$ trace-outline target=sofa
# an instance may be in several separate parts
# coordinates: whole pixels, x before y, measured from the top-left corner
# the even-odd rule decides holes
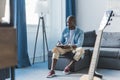
[[[116,69],[120,69],[120,61],[119,63],[120,59],[120,33],[118,32],[103,32],[103,34],[100,47],[100,53],[97,67],[99,68]],[[84,36],[84,40],[83,47],[85,49],[85,53],[84,58],[82,58],[77,62],[75,62],[71,68],[72,73],[73,72],[78,71],[84,68],[88,68],[90,64],[91,59],[93,51],[96,38],[97,35],[95,30],[91,31],[89,31],[85,32]],[[56,68],[54,69],[59,70],[64,70],[65,66],[70,62],[70,59],[63,55],[61,55],[56,65]],[[49,50],[48,57],[48,69],[50,69],[51,65],[52,52],[50,51]],[[70,51],[69,53],[71,53]]]
[[[98,67],[100,68],[115,69],[120,69],[120,33],[118,32],[104,32],[102,38],[100,52],[100,58],[98,63]]]

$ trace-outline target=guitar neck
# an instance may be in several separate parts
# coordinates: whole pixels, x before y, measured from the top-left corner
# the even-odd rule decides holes
[[[100,52],[99,54],[100,49],[101,39],[103,32],[103,31],[108,24],[111,19],[110,19],[113,13],[113,12],[114,11],[110,10],[105,12],[102,20],[100,25],[98,34],[96,39],[94,48],[93,52],[90,66],[88,74],[88,77],[84,79],[84,76],[80,79],[85,80],[101,80],[99,79],[92,79],[94,78],[94,74],[96,69],[99,58],[99,56]],[[85,77],[86,77],[86,76],[85,75]]]
[[[100,47],[101,39],[103,31],[104,30],[100,30],[98,33],[96,40],[95,45],[92,56],[91,65],[90,63],[89,73],[87,73],[91,76],[89,76],[89,80],[93,80],[94,73],[97,66],[98,61],[99,57],[99,53],[100,49],[99,51]]]

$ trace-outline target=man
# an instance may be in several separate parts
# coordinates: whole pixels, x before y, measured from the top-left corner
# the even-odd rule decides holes
[[[73,58],[69,64],[65,67],[64,72],[65,74],[69,74],[70,72],[70,68],[71,66],[74,62],[79,60],[82,55],[83,55],[84,51],[82,47],[83,42],[84,38],[84,32],[78,28],[76,26],[76,21],[74,16],[69,16],[67,19],[67,26],[62,33],[62,37],[60,42],[59,40],[59,42],[55,48],[54,47],[52,51],[53,53],[52,60],[51,69],[47,77],[47,78],[54,77],[55,75],[55,71],[54,71],[56,63],[58,59],[60,54],[65,55],[63,54],[68,54],[68,55],[70,54],[66,53],[72,51],[74,55]]]

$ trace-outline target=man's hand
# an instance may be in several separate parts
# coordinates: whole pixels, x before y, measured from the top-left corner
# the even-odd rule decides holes
[[[69,45],[65,45],[60,48],[66,49],[70,49],[71,47]]]
[[[57,47],[61,47],[63,49],[67,49],[71,47],[67,45],[57,45]]]
[[[72,48],[75,49],[78,47],[76,45],[72,45]]]
[[[61,47],[63,49],[74,49],[78,46],[74,45],[57,45],[57,47]]]

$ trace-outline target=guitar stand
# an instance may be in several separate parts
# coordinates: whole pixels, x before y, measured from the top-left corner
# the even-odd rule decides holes
[[[103,77],[103,75],[95,71],[94,76],[98,77],[102,79]]]
[[[38,36],[39,31],[40,21],[42,21],[42,30],[43,42],[43,62],[45,62],[45,45],[46,43],[47,53],[49,51],[48,46],[46,32],[45,28],[44,17],[42,16],[38,18],[40,19],[39,20],[37,30],[35,43],[34,50],[33,60],[33,64],[34,64],[36,51],[36,48]]]

